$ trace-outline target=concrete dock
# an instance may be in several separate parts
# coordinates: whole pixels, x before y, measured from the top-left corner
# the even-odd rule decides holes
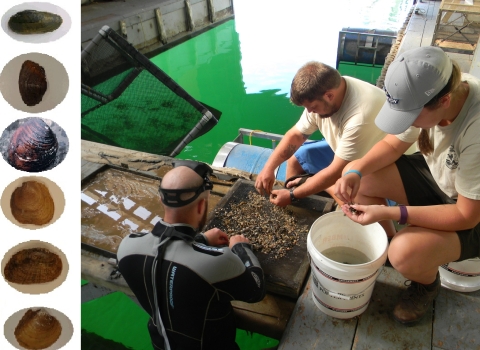
[[[385,266],[376,283],[369,306],[363,314],[348,320],[337,319],[323,313],[314,303],[312,297],[312,281],[309,279],[288,323],[279,345],[278,350],[311,349],[414,349],[451,350],[456,349],[469,350],[480,349],[480,291],[461,293],[444,287],[427,314],[420,323],[412,327],[403,326],[394,320],[391,314],[399,296],[405,288],[405,278],[391,267]],[[406,28],[398,53],[421,46],[431,46],[441,1],[422,0],[418,2]],[[472,53],[447,52],[448,55],[458,63],[462,71],[476,75],[476,56]]]

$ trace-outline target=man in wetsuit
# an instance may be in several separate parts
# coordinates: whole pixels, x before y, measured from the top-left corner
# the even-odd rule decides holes
[[[263,272],[257,259],[252,252],[248,239],[241,235],[229,237],[222,231],[215,228],[203,233],[198,233],[206,222],[209,193],[213,186],[209,178],[212,170],[207,164],[191,161],[176,161],[173,169],[164,176],[160,188],[160,196],[165,209],[164,219],[157,222],[151,233],[137,233],[126,236],[120,244],[117,255],[119,270],[142,306],[151,317],[148,326],[154,349],[240,349],[235,342],[236,328],[231,300],[239,300],[253,303],[262,300],[265,294],[265,284]]]

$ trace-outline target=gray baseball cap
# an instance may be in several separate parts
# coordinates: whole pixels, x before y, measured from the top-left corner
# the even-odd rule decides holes
[[[450,59],[442,49],[437,47],[421,47],[407,51],[400,55],[390,64],[385,77],[384,90],[387,96],[387,100],[377,116],[375,122],[378,127],[385,132],[391,134],[399,134],[405,131],[413,124],[425,105],[445,87],[451,77],[453,65]]]

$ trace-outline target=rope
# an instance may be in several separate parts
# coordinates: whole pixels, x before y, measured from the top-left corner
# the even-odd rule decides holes
[[[398,32],[396,41],[391,47],[389,54],[385,57],[385,62],[380,75],[375,85],[383,90],[386,73],[390,64],[395,58],[398,52],[399,47],[405,35],[405,32],[408,25],[413,12],[414,12],[414,7],[412,7],[402,27]]]
[[[264,131],[260,130],[256,129],[258,130],[252,130],[249,135],[249,145],[252,145],[252,134],[255,132],[262,132]]]

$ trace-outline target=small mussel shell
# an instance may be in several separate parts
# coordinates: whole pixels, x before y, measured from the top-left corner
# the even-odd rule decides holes
[[[59,321],[47,311],[41,308],[37,310],[28,309],[27,311],[21,319],[15,329],[14,334],[16,339],[21,346],[27,349],[46,349],[56,342],[59,338],[62,331],[62,327]]]
[[[25,10],[15,14],[9,19],[8,24],[9,28],[14,32],[20,34],[41,34],[54,31],[60,27],[63,21],[60,16],[52,13],[32,10]]]
[[[32,106],[36,105],[41,102],[44,95],[47,89],[47,83],[46,76],[44,68],[37,63],[29,60],[26,60],[22,65],[19,76],[19,89],[21,97],[24,103],[28,106]]]
[[[44,225],[50,222],[53,217],[55,208],[53,199],[47,187],[42,183],[35,181],[27,181],[22,183],[21,187],[17,187],[13,192],[10,201],[11,212],[13,216],[19,223],[23,224]]]
[[[4,275],[7,281],[20,284],[34,284],[50,282],[59,277],[62,271],[62,262],[60,257],[56,254],[44,248],[32,248],[28,249],[24,249],[14,254],[7,263],[4,270]]]
[[[33,117],[25,120],[15,131],[11,137],[7,153],[7,160],[10,165],[16,169],[31,172],[40,172],[50,168],[55,161],[58,148],[58,142],[55,134],[47,124],[40,118]]]

